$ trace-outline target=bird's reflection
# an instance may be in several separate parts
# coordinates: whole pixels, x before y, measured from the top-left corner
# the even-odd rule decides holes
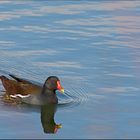
[[[5,103],[0,105],[2,106],[3,104],[4,109],[10,111],[8,110],[12,111],[11,110],[22,112],[30,112],[31,110],[37,112],[40,110],[41,116],[40,115],[42,126],[45,134],[46,133],[56,133],[58,129],[62,128],[62,125],[60,124],[56,124],[54,117],[55,117],[55,114],[57,110],[57,104],[49,103],[46,104],[39,107],[40,106],[34,106],[26,104],[19,104],[16,102],[8,102],[7,100],[3,100],[3,98],[5,98],[2,94],[0,97],[0,102],[3,103],[1,102]]]
[[[58,129],[62,127],[62,125],[60,124],[56,124],[54,118],[57,108],[57,104],[53,104],[50,103],[46,104],[42,106],[41,107],[41,120],[42,126],[44,130],[44,133],[56,133]]]

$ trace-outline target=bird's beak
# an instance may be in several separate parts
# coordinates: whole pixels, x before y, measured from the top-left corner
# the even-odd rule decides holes
[[[62,93],[64,93],[64,88],[61,86],[60,81],[57,81],[57,89]]]
[[[56,133],[58,129],[62,128],[62,125],[60,124],[56,124],[55,126],[54,133]]]
[[[64,93],[64,88],[63,88],[59,91],[62,93]]]
[[[62,128],[62,124],[56,124],[56,126],[58,129]]]

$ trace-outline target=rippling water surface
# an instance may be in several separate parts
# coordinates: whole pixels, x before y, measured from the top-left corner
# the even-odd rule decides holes
[[[41,123],[40,116],[40,110],[31,107],[17,106],[9,106],[0,102],[0,138],[140,138],[140,62],[140,1],[116,1],[112,0],[106,1],[105,0],[99,1],[73,1],[75,0],[59,1],[55,0],[51,1],[12,1],[0,0],[0,74],[12,73],[24,78],[43,83],[48,76],[53,75],[57,75],[60,79],[62,84],[66,91],[67,95],[63,96],[59,95],[59,100],[63,105],[59,106],[55,115],[55,122],[62,124],[62,128],[54,135],[44,133]],[[1,83],[0,89],[3,90]],[[68,101],[71,105],[67,105]]]

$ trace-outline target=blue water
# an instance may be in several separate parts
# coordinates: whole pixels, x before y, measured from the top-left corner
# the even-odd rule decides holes
[[[99,1],[81,1],[83,0],[76,1],[72,0],[64,1],[59,1],[55,0],[51,1],[8,1],[2,0],[0,4],[0,74],[9,72],[28,79],[43,83],[49,75],[55,75],[59,77],[64,88],[78,101],[74,101],[73,105],[58,107],[55,117],[55,121],[62,124],[62,128],[55,134],[45,134],[43,130],[40,119],[40,113],[39,109],[26,108],[17,106],[8,106],[0,102],[0,138],[140,138],[140,114],[139,110],[140,106],[140,49],[139,45],[140,43],[140,1],[116,1],[112,0],[106,1],[105,0]],[[3,90],[1,83],[0,89]]]

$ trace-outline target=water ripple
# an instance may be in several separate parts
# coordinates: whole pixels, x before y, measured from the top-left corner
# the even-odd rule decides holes
[[[88,98],[88,94],[86,94],[85,90],[82,88],[78,88],[80,89],[71,89],[71,92],[70,90],[66,90],[64,96],[63,94],[63,98],[61,94],[61,98],[58,94],[59,104],[61,106],[65,106],[63,107],[68,106],[76,106],[84,103],[87,102]]]

